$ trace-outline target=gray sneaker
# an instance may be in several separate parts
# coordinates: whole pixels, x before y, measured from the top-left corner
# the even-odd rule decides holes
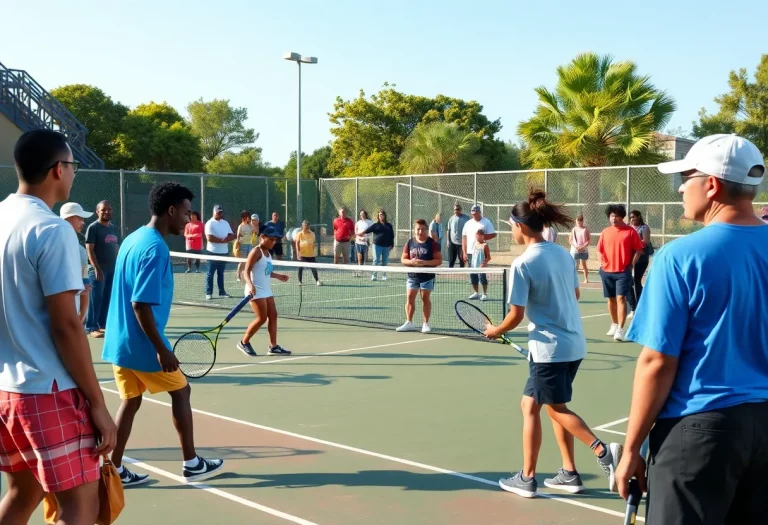
[[[598,457],[597,462],[609,480],[609,491],[614,492],[618,492],[615,473],[623,451],[623,446],[618,443],[603,444],[607,447],[606,453],[602,458]]]
[[[569,474],[561,467],[553,478],[548,478],[544,480],[544,485],[549,488],[560,490],[573,494],[581,493],[585,488],[578,473],[573,474]]]
[[[511,492],[526,498],[534,498],[537,494],[537,482],[535,478],[525,482],[522,478],[522,472],[519,472],[508,478],[503,478],[498,481],[500,488],[508,492]]]

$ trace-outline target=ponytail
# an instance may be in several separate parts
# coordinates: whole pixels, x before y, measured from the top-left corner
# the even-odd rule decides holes
[[[511,210],[511,220],[524,224],[534,233],[538,233],[542,232],[545,226],[556,225],[560,225],[564,227],[568,227],[573,224],[574,220],[566,214],[563,206],[554,204],[548,201],[544,191],[536,189],[531,189],[527,200],[517,203]]]

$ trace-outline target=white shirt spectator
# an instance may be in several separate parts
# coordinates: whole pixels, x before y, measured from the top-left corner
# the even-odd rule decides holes
[[[361,219],[357,221],[355,229],[355,233],[358,234],[365,232],[365,230],[373,224],[373,221],[369,219]],[[368,244],[371,234],[361,237],[355,235],[355,243],[357,244],[364,245]]]
[[[212,235],[218,238],[226,238],[228,235],[233,234],[230,224],[224,219],[218,220],[211,218],[205,223],[205,235]],[[208,241],[206,248],[208,252],[219,255],[227,255],[229,251],[229,247],[228,243],[220,243]]]
[[[467,254],[470,255],[474,254],[475,241],[477,232],[481,229],[485,232],[486,235],[494,234],[495,230],[490,220],[486,217],[482,217],[478,222],[472,218],[465,223],[462,232],[462,236],[466,238],[466,246]]]
[[[77,236],[71,225],[53,213],[42,200],[28,195],[10,194],[0,205],[0,246],[5,247],[0,252],[0,289],[3,299],[0,303],[0,357],[2,364],[0,371],[0,391],[30,394],[51,394],[54,381],[59,391],[77,388],[76,384],[64,366],[51,335],[50,318],[45,301],[46,297],[73,290],[79,292],[84,291]]]

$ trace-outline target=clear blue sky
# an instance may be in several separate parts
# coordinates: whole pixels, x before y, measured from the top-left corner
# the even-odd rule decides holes
[[[47,89],[70,83],[86,83],[100,87],[114,99],[131,107],[148,101],[167,101],[185,115],[184,105],[195,99],[227,98],[249,110],[249,125],[257,130],[266,161],[283,166],[296,146],[297,65],[281,59],[285,50],[319,57],[319,64],[303,67],[303,150],[308,153],[331,140],[328,116],[336,97],[354,98],[361,88],[371,95],[387,81],[408,93],[432,96],[439,94],[479,101],[490,119],[502,118],[502,139],[516,139],[517,122],[530,116],[536,105],[533,87],[555,83],[555,68],[584,50],[611,54],[617,59],[631,59],[677,102],[679,108],[669,126],[689,129],[700,108],[714,109],[713,97],[727,90],[728,71],[744,67],[753,72],[761,53],[766,53],[767,1],[745,0],[734,7],[712,0],[687,1],[645,0],[636,11],[617,1],[590,1],[584,8],[571,1],[532,2],[488,1],[483,2],[391,0],[384,2],[358,1],[139,0],[128,2],[76,0],[27,2],[3,0],[0,60],[8,67],[25,69]]]

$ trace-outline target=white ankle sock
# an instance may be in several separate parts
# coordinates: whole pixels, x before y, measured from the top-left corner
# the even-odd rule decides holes
[[[121,464],[121,466],[116,468],[116,470],[118,474],[122,474],[124,470],[124,468]]]
[[[196,456],[196,457],[190,460],[186,460],[183,462],[183,466],[193,468],[197,467],[200,461],[199,457]]]

